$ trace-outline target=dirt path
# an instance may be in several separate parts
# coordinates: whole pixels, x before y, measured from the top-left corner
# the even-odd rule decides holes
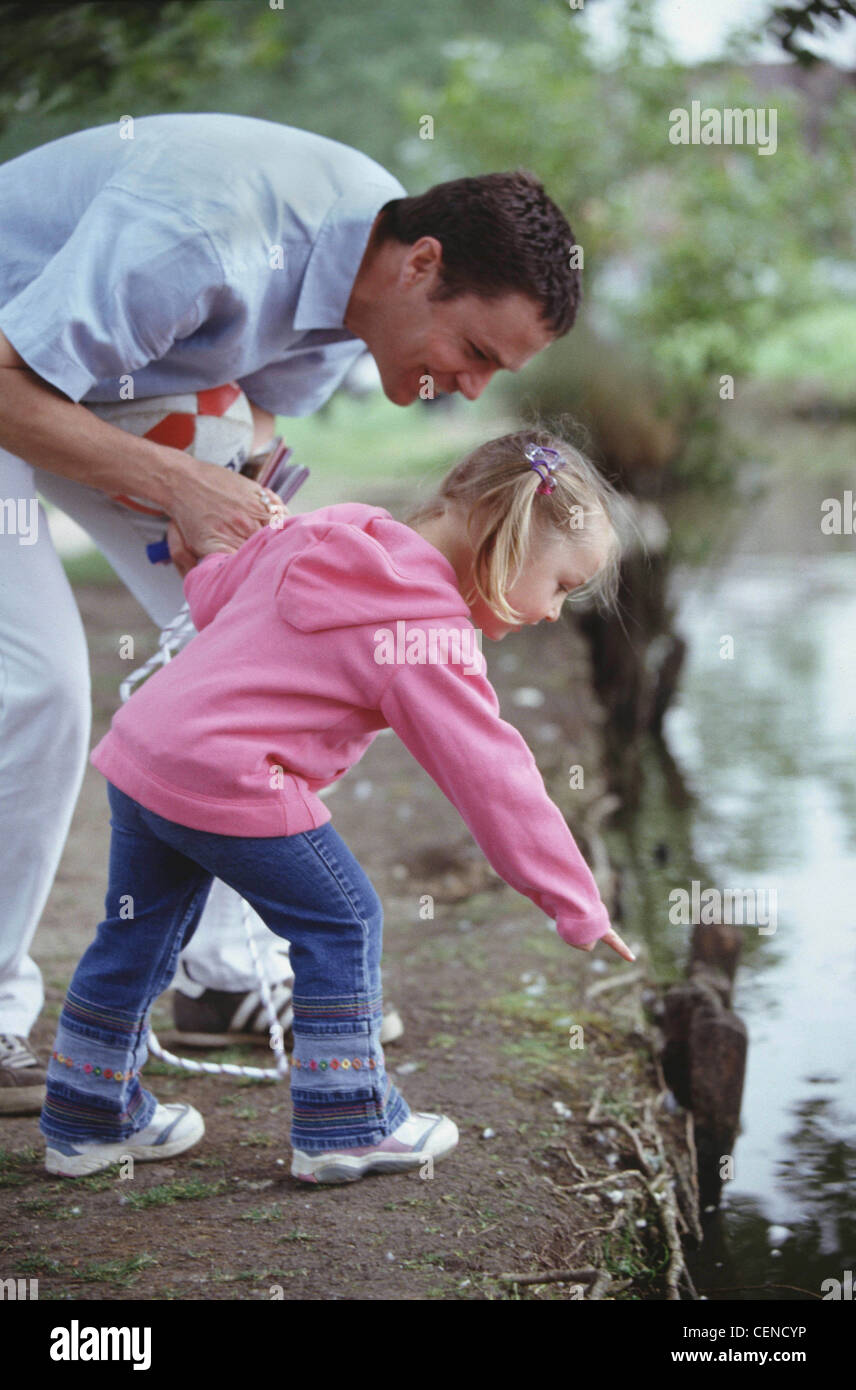
[[[582,1296],[584,1286],[567,1282],[509,1283],[502,1275],[594,1266],[626,1284],[603,1297],[661,1299],[667,1255],[657,1204],[642,1183],[619,1175],[641,1164],[626,1130],[585,1119],[598,1092],[600,1117],[637,1123],[659,1087],[644,1031],[640,983],[587,999],[587,990],[630,968],[602,947],[590,955],[565,947],[548,918],[495,876],[453,808],[393,735],[382,735],[329,799],[333,822],[370,874],[386,907],[385,995],[402,1011],[406,1036],[387,1050],[388,1066],[413,1108],[447,1111],[459,1124],[461,1144],[428,1181],[412,1176],[373,1177],[348,1187],[308,1191],[288,1175],[288,1088],[267,1083],[183,1076],[151,1062],[146,1073],[159,1098],[191,1101],[206,1116],[207,1134],[199,1146],[171,1163],[139,1165],[131,1182],[110,1173],[72,1182],[52,1180],[43,1170],[37,1118],[6,1119],[0,1129],[1,1275],[38,1278],[40,1299],[562,1299]],[[600,713],[589,690],[587,650],[573,627],[558,625],[485,650],[505,717],[520,727],[535,754],[551,794],[577,828],[583,806],[597,794]],[[42,1053],[49,1048],[67,981],[101,914],[106,878],[108,819],[103,778],[89,767],[61,867],[36,940],[49,1000],[32,1038]],[[123,588],[91,587],[78,592],[92,652],[95,716],[93,743],[107,728],[128,663],[118,657],[120,636],[134,634],[139,657],[153,650],[154,634],[145,616]],[[586,789],[568,789],[570,764],[586,768]],[[420,897],[429,892],[436,899],[434,920],[419,920]],[[165,998],[155,1012],[154,1025],[166,1034],[172,1015]],[[569,1047],[569,1029],[583,1024],[585,1049]],[[214,1058],[253,1060],[265,1055],[241,1049]],[[585,1178],[602,1185],[583,1192],[559,1191]]]

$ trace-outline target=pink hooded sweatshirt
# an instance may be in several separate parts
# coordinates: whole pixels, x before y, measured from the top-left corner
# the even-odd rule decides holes
[[[589,944],[611,926],[594,880],[520,733],[503,719],[453,567],[436,547],[381,507],[347,502],[288,517],[279,530],[264,526],[232,554],[209,554],[185,577],[184,590],[198,634],[120,708],[90,760],[118,788],[158,815],[195,829],[248,838],[299,834],[329,821],[332,814],[316,792],[338,780],[359,760],[380,730],[391,727],[456,808],[489,861],[506,882],[555,920],[560,937],[572,944]]]

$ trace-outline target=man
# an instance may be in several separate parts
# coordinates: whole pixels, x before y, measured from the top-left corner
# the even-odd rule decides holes
[[[579,273],[570,267],[571,228],[531,174],[494,174],[442,184],[413,199],[389,173],[364,154],[309,132],[246,117],[184,114],[122,121],[62,138],[0,167],[0,503],[10,519],[41,493],[81,523],[155,622],[164,627],[182,604],[181,575],[206,548],[234,549],[270,518],[270,498],[246,477],[116,429],[83,407],[90,403],[136,398],[208,389],[236,380],[252,404],[257,448],[272,438],[275,415],[306,415],[325,403],[366,346],[374,356],[387,398],[405,406],[429,389],[477,399],[497,369],[517,370],[572,325],[579,297]],[[81,784],[89,747],[90,705],[86,643],[79,614],[42,515],[32,538],[7,523],[0,543],[0,1113],[36,1113],[45,1075],[26,1039],[43,1001],[41,978],[27,951],[54,878]],[[177,1022],[185,1037],[204,1042],[266,1033],[234,893],[217,882],[179,973]],[[169,517],[172,566],[149,565],[140,517],[113,500],[117,493],[147,498]],[[289,1016],[289,964],[264,934],[280,1020]]]

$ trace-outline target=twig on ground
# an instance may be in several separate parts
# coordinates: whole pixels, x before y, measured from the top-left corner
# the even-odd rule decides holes
[[[697,1157],[694,1140],[694,1123],[692,1113],[688,1111],[686,1115],[685,1133],[689,1156],[689,1190],[684,1203],[688,1210],[689,1224],[685,1218],[679,1202],[677,1209],[677,1214],[684,1232],[691,1233],[700,1244],[704,1238],[700,1222],[700,1198],[697,1179]],[[662,1090],[653,1103],[648,1098],[645,1109],[645,1123],[654,1136],[661,1165],[664,1170],[668,1166],[662,1134],[653,1112],[655,1108],[660,1108],[667,1093]],[[683,1177],[675,1164],[675,1175],[684,1192]]]
[[[540,1283],[558,1282],[589,1283],[596,1280],[599,1276],[598,1271],[593,1268],[583,1268],[576,1270],[566,1269],[541,1271],[537,1273],[506,1273],[496,1276],[500,1282],[530,1285]]]
[[[608,1271],[602,1270],[590,1288],[588,1296],[588,1301],[594,1301],[601,1300],[612,1282],[612,1277]]]
[[[586,990],[585,996],[588,1001],[614,989],[631,985],[645,979],[645,970],[637,967],[613,976],[607,979],[596,982]]]
[[[600,1108],[600,1102],[605,1088],[601,1086],[596,1089],[594,1098],[588,1112],[587,1119],[587,1123],[593,1123],[598,1116]]]
[[[576,1232],[577,1242],[571,1254],[575,1257],[586,1239],[594,1235],[606,1234],[614,1234],[623,1221],[626,1212],[620,1207],[616,1212],[612,1222],[607,1226],[600,1226],[588,1229],[581,1232]],[[635,1194],[629,1194],[629,1196],[635,1196]]]
[[[558,1144],[551,1144],[546,1146],[547,1149],[563,1153],[573,1168],[586,1180],[588,1175],[586,1170],[575,1158],[567,1146]]]
[[[703,1235],[700,1222],[701,1201],[698,1183],[698,1159],[694,1131],[695,1127],[693,1113],[689,1110],[686,1115],[686,1140],[689,1152],[690,1166],[691,1206],[695,1228],[694,1233],[701,1244]]]
[[[655,1177],[657,1171],[644,1152],[638,1133],[628,1124],[624,1120],[600,1118],[586,1122],[594,1126],[602,1125],[607,1126],[613,1125],[627,1135],[632,1143],[643,1170],[650,1177]]]
[[[663,1200],[658,1204],[660,1211],[660,1219],[670,1252],[670,1259],[666,1277],[667,1299],[671,1301],[681,1301],[678,1286],[681,1276],[685,1277],[692,1287],[689,1274],[685,1265],[683,1249],[677,1226],[678,1209],[674,1191],[674,1180],[663,1189]]]
[[[679,1282],[682,1276],[696,1295],[685,1263],[678,1225],[683,1222],[674,1193],[675,1177],[669,1178],[669,1171],[661,1146],[663,1142],[656,1129],[661,1156],[662,1169],[656,1177],[654,1166],[645,1154],[637,1133],[623,1121],[590,1120],[589,1123],[612,1123],[629,1135],[644,1170],[626,1169],[601,1180],[590,1180],[570,1186],[556,1186],[559,1191],[576,1192],[603,1187],[626,1178],[641,1181],[647,1189],[658,1212],[658,1217],[669,1254],[669,1263],[666,1274],[667,1301],[680,1301]]]

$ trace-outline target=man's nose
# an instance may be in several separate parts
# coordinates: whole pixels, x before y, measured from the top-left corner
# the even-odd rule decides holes
[[[468,371],[457,375],[457,388],[466,399],[475,400],[482,394],[497,368],[487,365],[483,371]]]

